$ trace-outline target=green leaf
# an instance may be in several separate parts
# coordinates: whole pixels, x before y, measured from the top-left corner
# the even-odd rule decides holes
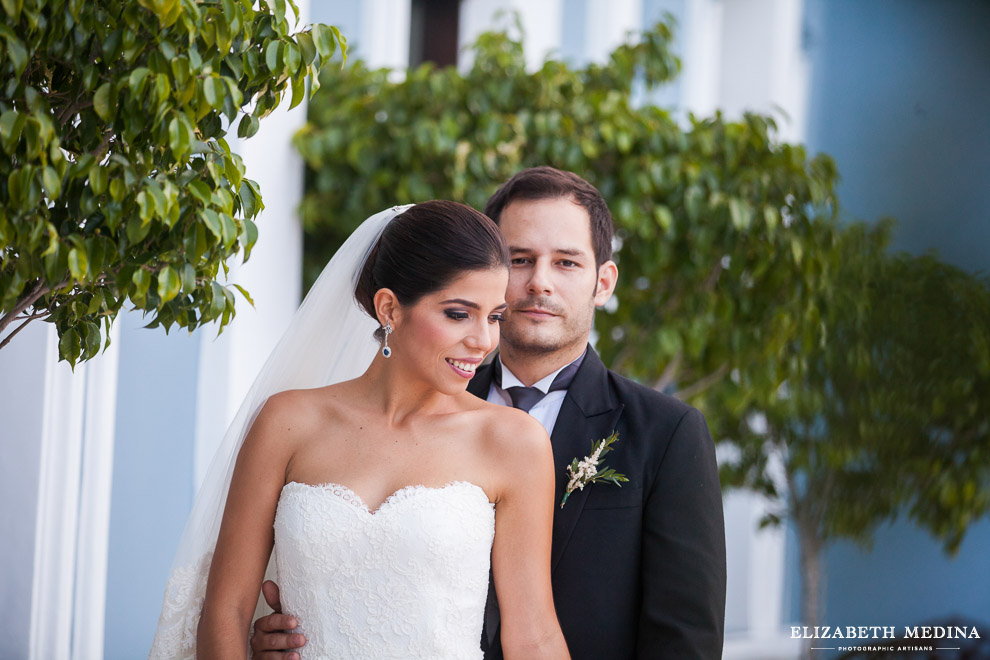
[[[333,34],[337,44],[339,45],[341,51],[342,61],[342,65],[347,63],[347,39],[336,26],[330,26],[330,29]]]
[[[308,67],[312,64],[316,56],[316,49],[311,32],[301,32],[294,36],[301,51],[302,60],[302,64]]]
[[[68,361],[73,367],[78,359],[81,351],[79,336],[75,329],[70,329],[61,335],[59,342],[59,351],[61,359]]]
[[[211,288],[210,313],[213,318],[217,318],[224,312],[226,305],[226,296],[223,287],[214,281],[215,282],[211,282]]]
[[[136,98],[140,97],[144,93],[147,84],[147,80],[150,70],[146,67],[137,67],[129,73],[128,82],[128,86],[131,90],[131,94]]]
[[[284,52],[285,68],[286,75],[290,76],[295,76],[299,69],[301,62],[301,52],[299,47],[294,43],[290,41],[285,44]]]
[[[233,285],[245,298],[252,307],[256,306],[255,305],[252,298],[246,290],[238,284],[234,283]]]
[[[91,300],[87,309],[87,315],[94,315],[100,312],[105,302],[105,298],[104,289],[97,289]]]
[[[93,99],[93,106],[94,110],[101,119],[108,122],[113,120],[116,110],[116,100],[112,83],[107,82],[103,84],[97,89]]]
[[[257,117],[252,114],[245,114],[242,118],[238,126],[238,137],[248,139],[258,132],[259,125],[259,121]]]
[[[217,212],[212,209],[207,208],[202,210],[199,215],[201,219],[206,226],[217,240],[223,240],[223,229],[220,217]]]
[[[176,116],[169,122],[169,145],[177,161],[182,161],[189,152],[191,148],[192,136],[188,130],[186,123]]]
[[[201,259],[208,248],[205,230],[201,223],[193,223],[187,229],[183,241],[187,261],[192,264],[198,264]]]
[[[59,197],[61,190],[61,178],[53,167],[47,165],[43,170],[43,183],[47,196],[49,200],[54,200]]]
[[[305,91],[306,77],[300,76],[292,80],[292,92],[291,101],[289,107],[290,110],[298,105],[305,99]]]
[[[4,111],[0,117],[0,138],[4,151],[8,154],[12,155],[16,149],[17,143],[27,119],[29,115],[13,110]]]
[[[88,179],[92,190],[95,195],[101,195],[107,190],[108,176],[107,168],[97,163],[90,167],[88,175]]]
[[[243,219],[244,230],[239,237],[239,242],[245,251],[244,256],[245,263],[250,257],[253,247],[256,243],[258,238],[258,230],[257,226],[251,219]]]
[[[181,282],[178,273],[171,266],[167,266],[159,272],[157,280],[158,286],[158,293],[163,304],[169,302],[177,296],[181,287]]]
[[[224,248],[229,249],[238,238],[238,233],[236,225],[232,217],[226,213],[221,213],[220,217],[222,225],[222,233]]]
[[[325,63],[331,59],[336,50],[337,42],[335,38],[335,34],[331,27],[321,24],[314,24],[312,28],[312,33],[315,46],[317,51],[320,56],[323,63]]]
[[[209,205],[211,201],[211,191],[209,186],[203,180],[194,180],[189,182],[187,189],[192,195],[194,197],[204,205]]]
[[[134,272],[132,279],[135,289],[134,295],[136,295],[138,299],[143,299],[146,295],[151,283],[151,276],[149,272],[140,268]]]
[[[109,191],[112,199],[117,202],[121,202],[127,194],[127,190],[126,185],[122,179],[116,177],[109,181]]]
[[[752,213],[749,205],[739,198],[730,198],[729,205],[731,220],[733,225],[737,230],[742,231],[749,229],[752,218]]]
[[[8,19],[13,22],[18,21],[23,5],[23,0],[2,0],[2,6],[8,16]]]
[[[283,44],[277,40],[272,40],[265,49],[265,59],[267,67],[273,74],[276,73],[281,62]]]
[[[256,192],[247,180],[243,180],[239,189],[239,197],[243,214],[245,218],[254,218],[260,210],[257,203],[258,200]]]
[[[182,267],[180,278],[182,291],[188,294],[193,292],[196,287],[196,272],[194,267],[188,263],[185,263]]]
[[[220,108],[223,106],[225,91],[225,85],[223,80],[218,77],[211,77],[204,80],[203,85],[204,95],[209,105],[215,108]]]
[[[26,67],[28,59],[28,54],[22,41],[16,37],[11,33],[4,35],[7,43],[7,53],[14,67],[15,76],[19,78],[23,73]]]
[[[88,270],[88,259],[85,251],[74,247],[69,251],[68,258],[68,264],[71,275],[77,281],[82,281],[86,278]]]

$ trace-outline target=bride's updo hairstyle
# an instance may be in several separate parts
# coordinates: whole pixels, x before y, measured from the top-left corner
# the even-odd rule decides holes
[[[355,290],[355,299],[372,318],[377,318],[373,297],[379,289],[387,288],[393,291],[402,305],[414,304],[424,296],[441,289],[465,272],[510,267],[508,250],[496,224],[485,215],[466,205],[451,201],[435,200],[418,204],[393,218],[386,226],[364,265]]]

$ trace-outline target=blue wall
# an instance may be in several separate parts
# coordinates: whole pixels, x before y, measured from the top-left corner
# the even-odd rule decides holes
[[[812,67],[808,144],[810,152],[824,151],[835,157],[842,180],[838,193],[848,217],[871,221],[888,215],[898,220],[894,247],[919,252],[935,248],[943,258],[971,271],[990,269],[990,2],[959,0],[806,0],[806,44]],[[973,526],[957,558],[947,558],[929,535],[902,521],[880,529],[871,552],[847,543],[838,543],[827,550],[827,625],[911,625],[956,614],[990,624],[990,521]]]
[[[200,333],[191,336],[180,328],[167,335],[160,329],[144,330],[140,313],[121,314],[120,360],[109,543],[104,657],[110,660],[146,657],[155,631],[168,571],[192,502],[197,371]]]
[[[898,627],[957,616],[982,622],[981,635],[990,630],[990,569],[990,522],[983,522],[971,528],[958,554],[949,559],[929,534],[903,523],[885,526],[878,531],[872,553],[847,542],[836,544],[827,553],[828,624],[837,625],[894,625]]]
[[[990,4],[984,0],[807,0],[807,45],[813,68],[808,137],[810,151],[824,151],[836,158],[841,176],[840,197],[847,212],[856,219],[873,220],[888,215],[898,220],[896,246],[916,252],[934,248],[946,259],[968,270],[990,270],[990,30]]]

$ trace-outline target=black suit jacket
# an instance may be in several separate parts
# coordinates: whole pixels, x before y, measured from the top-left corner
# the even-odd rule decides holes
[[[551,436],[556,474],[556,512],[554,517],[551,562],[553,594],[558,617],[573,660],[656,659],[718,659],[722,654],[726,572],[722,499],[713,442],[702,414],[691,406],[608,371],[590,347],[565,397]],[[620,487],[609,483],[594,484],[572,494],[563,508],[558,507],[567,482],[566,465],[589,454],[592,442],[609,436],[615,429],[620,436],[603,463],[630,478]],[[468,389],[479,397],[486,398],[492,381],[491,365],[479,368]],[[496,633],[491,648],[486,648],[485,660],[502,660],[502,650]],[[497,606],[490,597],[486,621],[497,621]]]

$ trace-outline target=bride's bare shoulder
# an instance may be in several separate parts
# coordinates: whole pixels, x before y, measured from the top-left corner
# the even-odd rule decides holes
[[[549,445],[549,438],[543,426],[529,414],[514,408],[495,404],[485,403],[479,412],[485,416],[486,436],[493,445],[492,449],[503,452],[528,454],[532,452],[544,452]]]
[[[251,435],[260,435],[277,438],[281,441],[306,438],[313,433],[323,429],[346,409],[346,383],[319,388],[288,390],[270,396],[259,412],[252,426]]]

